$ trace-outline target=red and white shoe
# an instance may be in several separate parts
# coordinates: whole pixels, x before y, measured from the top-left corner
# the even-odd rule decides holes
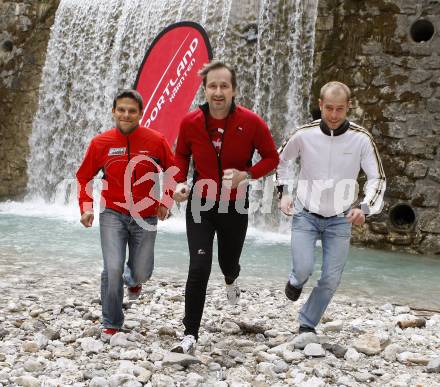
[[[138,285],[133,287],[128,287],[128,297],[130,301],[133,301],[138,299],[141,293],[142,287],[142,285]]]
[[[119,329],[111,328],[103,328],[101,332],[101,340],[102,340],[106,342],[110,340],[113,335],[119,332]]]

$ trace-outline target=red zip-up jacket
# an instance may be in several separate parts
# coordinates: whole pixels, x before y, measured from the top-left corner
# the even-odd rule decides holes
[[[279,156],[267,124],[255,113],[239,105],[233,103],[229,114],[226,120],[226,127],[224,132],[221,150],[219,156],[212,143],[207,128],[207,116],[209,112],[208,104],[203,105],[186,115],[182,121],[175,153],[175,161],[179,171],[176,178],[176,182],[186,182],[191,156],[193,158],[196,180],[209,179],[215,182],[217,190],[211,192],[205,188],[194,192],[200,196],[215,200],[220,200],[220,192],[223,196],[221,183],[224,169],[232,168],[249,172],[253,179],[257,179],[269,173],[277,167],[279,160]],[[237,195],[237,190],[233,189],[224,196],[232,200],[242,198],[242,194]],[[255,149],[259,152],[262,159],[252,166],[252,159]]]
[[[174,165],[174,158],[171,150],[164,136],[158,132],[144,127],[138,127],[128,135],[124,135],[118,128],[113,128],[95,136],[91,141],[81,165],[78,170],[76,175],[78,183],[78,196],[81,213],[93,210],[93,178],[99,171],[103,169],[103,189],[101,195],[101,207],[111,208],[116,211],[134,216],[148,217],[157,215],[157,208],[159,204],[159,170],[165,171]],[[171,191],[165,191],[162,203],[170,209],[173,203]]]

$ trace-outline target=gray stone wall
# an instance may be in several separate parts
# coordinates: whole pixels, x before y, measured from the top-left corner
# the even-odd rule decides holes
[[[33,1],[0,1],[0,147],[0,198],[13,198],[23,195],[26,185],[26,159],[29,153],[28,140],[32,125],[32,120],[38,104],[38,88],[40,83],[42,66],[44,65],[47,44],[51,27],[59,0]]]
[[[339,80],[348,84],[354,93],[352,119],[372,132],[380,149],[388,183],[385,207],[381,215],[372,217],[363,228],[357,228],[353,239],[354,243],[389,249],[434,254],[440,253],[440,73],[440,2],[431,0],[371,0],[367,1],[347,0],[320,0],[317,27],[312,110],[317,108],[317,101],[321,85],[330,80]],[[421,39],[428,39],[430,32],[434,32],[430,40],[417,42]]]

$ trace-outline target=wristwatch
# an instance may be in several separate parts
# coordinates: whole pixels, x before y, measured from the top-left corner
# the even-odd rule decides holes
[[[248,172],[246,172],[246,180],[252,180],[252,175]]]

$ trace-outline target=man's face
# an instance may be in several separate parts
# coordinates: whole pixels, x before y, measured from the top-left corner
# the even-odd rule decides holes
[[[121,98],[116,101],[116,107],[112,110],[112,114],[117,128],[120,129],[123,134],[128,134],[130,133],[139,126],[139,122],[142,117],[142,112],[139,107],[138,103],[134,99],[128,98]]]
[[[344,92],[337,93],[333,93],[330,91],[324,94],[323,99],[319,99],[319,105],[320,107],[322,120],[325,122],[330,129],[336,129],[345,121],[348,111],[351,106],[351,101],[348,101],[346,96]]]
[[[206,79],[205,96],[209,106],[210,113],[216,118],[225,118],[229,112],[233,97],[236,95],[235,89],[233,88],[231,80],[231,74],[229,70],[225,68],[219,68],[208,72]]]

